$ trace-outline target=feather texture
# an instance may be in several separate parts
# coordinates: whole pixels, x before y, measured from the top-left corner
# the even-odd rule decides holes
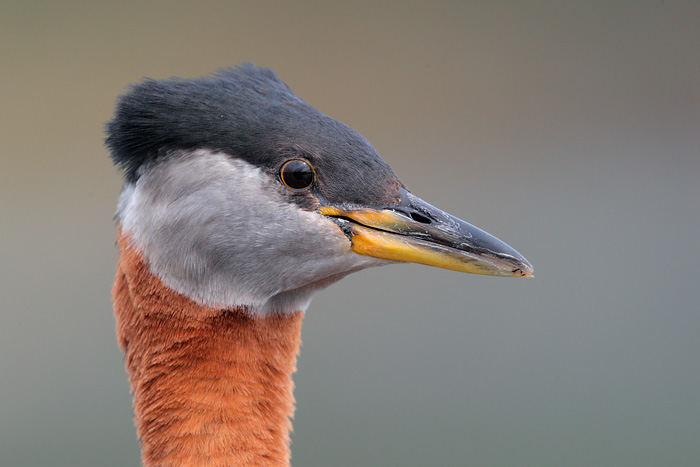
[[[164,286],[149,270],[140,253],[131,245],[127,236],[119,235],[120,256],[113,294],[118,340],[123,352],[134,398],[135,421],[142,447],[142,459],[145,467],[204,466],[235,466],[282,467],[290,465],[289,435],[294,407],[292,374],[296,371],[303,312],[261,317],[249,314],[245,309],[219,309],[202,306]]]

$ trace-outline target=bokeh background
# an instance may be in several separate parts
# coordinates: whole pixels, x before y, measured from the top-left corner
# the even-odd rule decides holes
[[[172,2],[2,1],[0,7],[0,155],[0,466],[134,466],[140,463],[127,379],[114,337],[110,293],[116,258],[113,213],[121,181],[103,145],[103,123],[110,118],[116,96],[140,78],[194,77],[244,61],[273,68],[304,100],[363,133],[417,195],[507,241],[535,264],[536,276],[532,281],[473,276],[414,265],[395,266],[356,273],[318,295],[305,318],[296,394],[298,402],[292,448],[294,466],[697,466],[700,455],[700,1],[600,1],[541,1]]]

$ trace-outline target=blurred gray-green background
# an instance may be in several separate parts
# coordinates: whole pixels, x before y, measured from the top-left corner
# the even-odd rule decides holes
[[[0,7],[0,466],[135,466],[140,462],[126,374],[114,337],[110,290],[116,259],[113,213],[121,181],[103,146],[103,123],[111,117],[115,97],[140,78],[194,77],[244,61],[271,67],[306,101],[364,134],[418,196],[504,239],[534,263],[536,278],[525,280],[472,276],[415,265],[394,266],[356,273],[316,296],[305,319],[296,393],[298,402],[292,448],[294,466],[696,466],[700,459],[700,2],[692,1],[550,1],[418,2],[157,2],[3,1]]]

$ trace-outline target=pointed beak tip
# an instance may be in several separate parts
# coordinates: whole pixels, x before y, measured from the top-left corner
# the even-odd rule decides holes
[[[534,277],[534,268],[528,260],[521,256],[518,260],[511,272],[514,277],[530,278]]]
[[[533,278],[534,276],[534,270],[532,266],[528,263],[527,266],[526,266],[516,269],[512,272],[519,275],[519,277],[528,278]]]
[[[483,261],[478,264],[479,271],[476,273],[487,275],[521,278],[529,278],[534,277],[534,269],[530,263],[524,258],[520,256],[518,257],[509,256],[507,259],[502,257],[495,260],[487,256],[483,257]]]

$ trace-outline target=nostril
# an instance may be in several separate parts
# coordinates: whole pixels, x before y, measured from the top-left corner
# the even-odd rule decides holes
[[[411,212],[409,215],[414,221],[425,224],[431,224],[432,222],[433,221],[429,218],[420,214],[415,212]]]

